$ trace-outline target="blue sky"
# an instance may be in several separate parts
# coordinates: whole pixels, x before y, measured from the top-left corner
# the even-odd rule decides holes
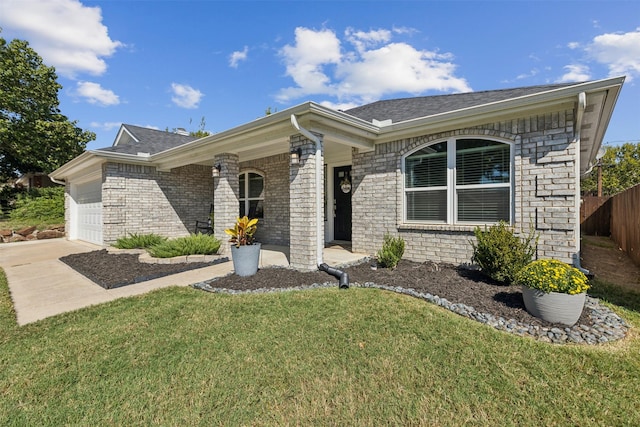
[[[121,122],[165,130],[180,127],[197,131],[204,116],[206,131],[219,132],[263,116],[266,109],[279,110],[311,100],[336,108],[346,108],[382,99],[496,89],[561,82],[592,80],[626,74],[627,78],[604,141],[615,146],[625,141],[640,142],[640,1],[294,1],[176,1],[2,0],[0,7],[0,25],[3,39],[26,39],[48,65],[55,66],[63,88],[59,95],[62,113],[98,136],[88,149],[111,146]]]

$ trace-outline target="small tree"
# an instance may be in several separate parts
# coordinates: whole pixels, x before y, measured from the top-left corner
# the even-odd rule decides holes
[[[57,76],[54,68],[44,65],[39,55],[29,47],[28,42],[16,39],[8,43],[0,36],[0,141],[0,179],[10,178],[26,172],[51,172],[83,152],[88,142],[95,139],[95,134],[81,129],[75,126],[76,122],[69,121],[59,110],[58,90],[62,87],[57,81]]]

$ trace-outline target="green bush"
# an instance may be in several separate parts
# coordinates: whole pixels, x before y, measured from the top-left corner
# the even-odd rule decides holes
[[[382,248],[377,253],[377,260],[379,265],[385,268],[395,268],[402,257],[404,253],[405,246],[405,242],[401,237],[393,238],[389,233],[385,234]]]
[[[173,239],[162,242],[152,246],[147,249],[150,254],[154,257],[161,258],[169,258],[177,256],[192,255],[200,254],[207,255],[216,254],[221,246],[221,242],[212,235],[198,233],[187,237]]]
[[[153,233],[148,234],[144,234],[130,233],[129,236],[119,238],[113,246],[120,249],[145,249],[150,247],[161,243],[167,240],[167,238]]]
[[[17,195],[17,199],[15,203],[15,209],[11,212],[10,217],[11,221],[18,222],[42,222],[47,223],[64,222],[64,187],[50,187],[48,188],[36,188]]]
[[[477,243],[471,242],[473,249],[472,262],[478,265],[483,273],[495,280],[509,285],[514,282],[517,274],[532,260],[536,252],[538,239],[532,231],[522,239],[515,235],[505,222],[499,223],[483,230],[476,226],[474,232]]]

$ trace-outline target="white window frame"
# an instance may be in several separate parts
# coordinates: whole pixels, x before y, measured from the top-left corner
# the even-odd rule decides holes
[[[245,212],[247,216],[250,211],[250,201],[263,201],[263,216],[259,219],[264,219],[264,213],[265,207],[264,203],[265,199],[264,194],[265,194],[266,184],[265,174],[263,172],[253,169],[248,169],[250,170],[245,170],[239,173],[238,178],[240,184],[240,176],[244,175],[244,190],[245,198],[238,197],[239,201],[244,203]],[[257,174],[262,178],[263,182],[263,186],[262,197],[249,197],[249,174],[252,173]],[[238,211],[239,216],[241,211]]]
[[[496,222],[464,222],[458,220],[458,189],[501,188],[509,187],[509,223],[513,225],[515,196],[514,192],[514,145],[513,141],[501,138],[472,135],[459,135],[459,136],[435,140],[421,145],[402,156],[401,166],[402,176],[402,214],[403,222],[407,224],[460,225],[468,225],[472,226],[488,224],[493,224]],[[465,139],[474,139],[500,143],[509,146],[509,182],[496,184],[462,185],[458,186],[456,182],[456,141]],[[447,185],[438,187],[418,188],[406,188],[406,159],[416,152],[426,147],[447,141]],[[433,221],[411,220],[407,219],[407,192],[436,191],[446,190],[446,198],[447,208],[446,221]]]

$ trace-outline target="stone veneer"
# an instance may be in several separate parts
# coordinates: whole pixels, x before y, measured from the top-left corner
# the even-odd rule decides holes
[[[187,235],[193,231],[196,220],[206,219],[213,199],[213,181],[211,177],[211,167],[192,165],[174,169],[169,172],[159,172],[153,167],[109,162],[103,165],[102,201],[103,209],[103,244],[110,244],[129,233],[155,233],[169,237],[178,237]]]
[[[577,255],[576,192],[576,146],[573,127],[574,115],[573,109],[549,114],[511,120],[414,138],[400,140],[378,145],[374,152],[361,153],[353,148],[353,200],[353,231],[353,252],[374,254],[382,245],[384,234],[400,235],[406,242],[405,258],[417,261],[428,260],[458,264],[471,262],[473,226],[461,225],[406,224],[403,220],[403,207],[402,156],[425,144],[452,137],[485,137],[511,141],[514,145],[514,220],[513,225],[517,234],[527,233],[532,226],[540,236],[538,251],[538,258],[555,258],[572,264]]]

